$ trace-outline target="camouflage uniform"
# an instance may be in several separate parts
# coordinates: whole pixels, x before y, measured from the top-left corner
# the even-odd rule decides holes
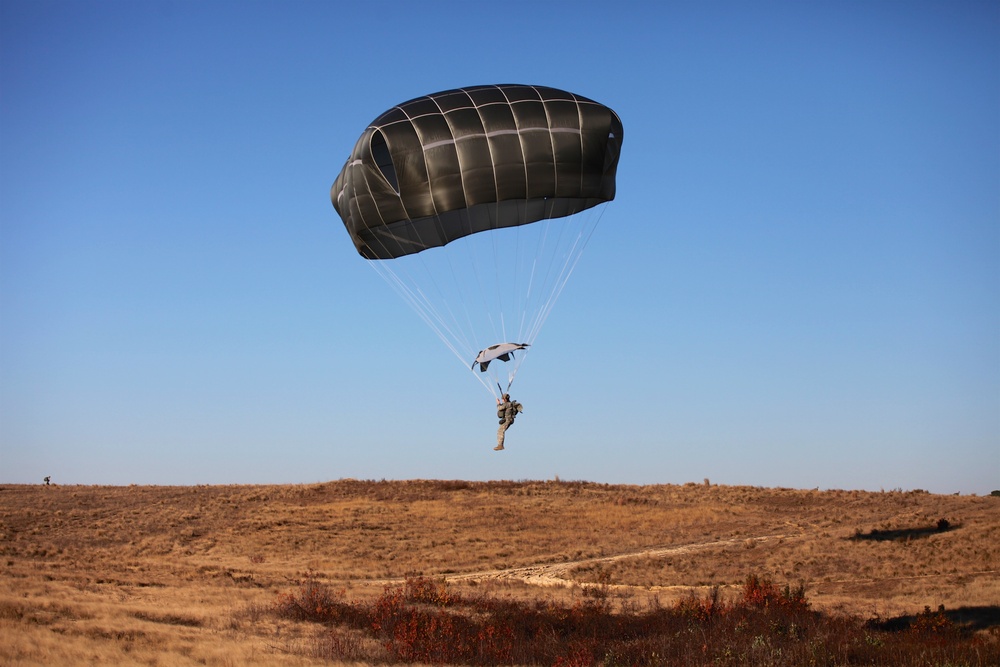
[[[518,413],[523,411],[521,404],[515,401],[510,401],[508,396],[504,396],[505,401],[498,405],[498,416],[500,419],[500,424],[497,434],[497,442],[496,451],[503,450],[504,446],[505,431],[514,423],[515,418]]]

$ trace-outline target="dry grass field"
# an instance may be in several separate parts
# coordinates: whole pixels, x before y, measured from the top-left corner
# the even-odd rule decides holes
[[[707,484],[628,486],[577,482],[337,481],[322,484],[283,486],[124,487],[0,485],[0,665],[330,665],[319,656],[317,624],[272,614],[276,601],[308,578],[356,599],[373,599],[406,576],[448,580],[451,589],[513,599],[573,602],[600,591],[617,605],[669,604],[717,586],[724,596],[754,574],[782,585],[803,586],[812,608],[831,614],[886,619],[944,605],[997,641],[1000,607],[1000,497],[934,495],[921,491],[860,492],[729,487]]]

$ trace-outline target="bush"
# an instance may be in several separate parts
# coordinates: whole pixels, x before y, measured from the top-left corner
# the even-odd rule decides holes
[[[803,587],[779,587],[755,575],[748,576],[739,596],[730,601],[723,600],[718,587],[703,597],[691,596],[668,608],[626,609],[615,613],[605,598],[586,598],[570,606],[547,601],[523,602],[483,595],[468,597],[450,591],[446,583],[423,578],[407,578],[402,586],[387,586],[377,600],[353,603],[314,579],[306,579],[295,592],[279,596],[273,608],[275,614],[284,619],[325,623],[329,628],[324,657],[336,661],[481,665],[545,664],[563,667],[589,667],[593,665],[762,665],[841,664],[892,665],[954,664],[981,665],[1000,664],[1000,646],[961,633],[942,611],[926,611],[904,625],[864,622],[852,617],[826,617],[810,610]]]
[[[801,585],[792,590],[788,584],[781,591],[767,579],[761,580],[756,574],[749,574],[743,588],[742,602],[748,606],[758,608],[775,608],[798,612],[807,610],[809,606],[805,596],[804,586]]]
[[[343,590],[335,592],[312,577],[308,577],[299,586],[297,592],[279,595],[273,606],[274,613],[279,617],[297,621],[307,621],[328,624],[336,624],[355,619],[359,611],[356,606],[345,601]]]

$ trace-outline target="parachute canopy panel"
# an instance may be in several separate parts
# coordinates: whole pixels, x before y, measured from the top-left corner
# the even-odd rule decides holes
[[[624,134],[621,121],[612,109],[579,95],[548,87],[504,84],[450,90],[410,100],[383,113],[364,131],[331,189],[331,199],[360,255],[368,259],[392,259],[443,245],[469,234],[571,215],[615,198],[617,164]]]
[[[515,343],[504,343],[493,345],[480,351],[472,365],[473,369],[477,363],[480,367],[480,372],[486,372],[491,361],[498,359],[505,362],[510,361],[515,350],[523,350],[530,346],[523,343],[519,344]]]

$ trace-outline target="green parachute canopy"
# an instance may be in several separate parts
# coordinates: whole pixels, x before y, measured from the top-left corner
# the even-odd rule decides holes
[[[367,259],[390,259],[444,245],[469,234],[574,214],[614,198],[616,171],[623,138],[622,122],[610,108],[578,95],[548,87],[509,84],[471,87],[432,94],[405,102],[378,116],[362,134],[330,191],[332,200],[360,254]]]

